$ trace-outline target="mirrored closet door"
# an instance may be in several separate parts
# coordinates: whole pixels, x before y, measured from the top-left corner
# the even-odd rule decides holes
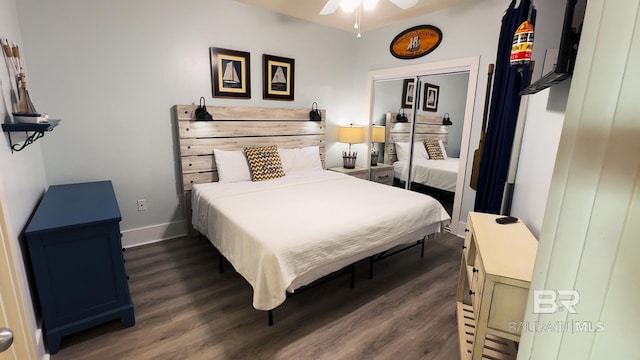
[[[470,70],[463,67],[434,69],[429,69],[429,65],[425,63],[425,71],[412,70],[396,76],[371,76],[371,125],[370,140],[371,151],[370,180],[382,182],[427,194],[439,200],[452,217],[453,223],[457,224],[461,216],[460,207],[464,178],[459,178],[460,169],[465,170],[466,154],[468,147],[470,124],[465,124],[465,120],[470,123],[473,106],[473,98],[470,103],[467,95],[475,92],[477,70],[472,74],[476,77],[470,82]]]

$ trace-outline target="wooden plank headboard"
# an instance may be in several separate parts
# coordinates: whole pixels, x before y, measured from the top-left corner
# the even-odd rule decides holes
[[[406,114],[410,121],[408,122],[398,122],[396,118],[397,113],[387,113],[385,125],[385,141],[384,164],[392,164],[397,161],[397,156],[395,146],[395,142],[409,142],[410,136],[412,114]],[[442,117],[423,115],[416,115],[415,141],[423,141],[430,138],[441,139],[446,146],[447,144],[449,131],[447,126],[442,125]]]
[[[325,164],[325,124],[326,110],[320,110],[322,114],[322,121],[309,121],[309,109],[231,107],[207,106],[208,112],[212,114],[214,121],[195,121],[194,112],[197,105],[176,105],[177,130],[179,143],[183,189],[189,191],[193,184],[219,181],[213,151],[213,147],[224,150],[241,150],[246,146],[258,146],[277,145],[283,148],[293,148],[318,145],[320,149],[321,161]]]

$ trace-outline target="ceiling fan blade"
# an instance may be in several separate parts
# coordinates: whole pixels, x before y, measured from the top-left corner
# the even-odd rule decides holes
[[[407,9],[412,7],[417,4],[419,0],[389,0],[390,2],[399,7],[402,9]]]
[[[334,13],[338,8],[340,3],[340,0],[328,0],[324,7],[322,9],[319,14],[322,15],[326,15]]]

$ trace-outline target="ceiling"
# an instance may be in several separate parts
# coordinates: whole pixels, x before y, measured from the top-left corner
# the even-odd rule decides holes
[[[354,27],[356,13],[346,13],[340,9],[329,15],[318,15],[328,0],[234,0],[240,2],[315,23],[350,32],[357,33]],[[374,10],[362,11],[360,29],[362,33],[397,22],[424,15],[445,8],[468,2],[473,0],[419,0],[417,4],[409,9],[403,10],[386,0],[379,0]]]

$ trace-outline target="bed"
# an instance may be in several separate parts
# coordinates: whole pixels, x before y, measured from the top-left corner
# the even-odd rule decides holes
[[[446,156],[446,146],[448,139],[448,127],[443,125],[441,117],[418,115],[416,119],[414,157],[412,168],[412,182],[448,192],[455,192],[460,159]],[[384,163],[394,166],[394,177],[397,182],[406,183],[408,172],[408,146],[410,138],[411,122],[403,123],[398,123],[394,113],[387,113],[386,120]],[[439,141],[445,159],[441,160],[430,159],[425,149],[420,143],[428,140]]]
[[[414,159],[412,167],[412,182],[417,183],[438,189],[450,192],[455,192],[457,181],[459,158],[449,158],[442,160],[436,160],[421,158]],[[407,181],[408,169],[408,161],[404,160],[402,161],[397,161],[393,164],[394,170],[394,177],[403,182]]]
[[[353,263],[403,244],[414,243],[442,230],[450,216],[436,200],[428,196],[330,171],[324,169],[324,122],[309,121],[308,109],[282,109],[207,107],[216,120],[211,122],[192,121],[195,106],[177,105],[176,109],[186,213],[193,230],[205,236],[245,279],[254,288],[253,305],[256,309],[269,311],[271,324],[271,311],[285,301],[286,294]],[[313,151],[315,164],[296,172],[286,168],[287,161],[282,161],[286,172],[284,176],[263,181],[229,181],[229,172],[220,168],[230,153],[248,147],[269,145],[295,152]]]

